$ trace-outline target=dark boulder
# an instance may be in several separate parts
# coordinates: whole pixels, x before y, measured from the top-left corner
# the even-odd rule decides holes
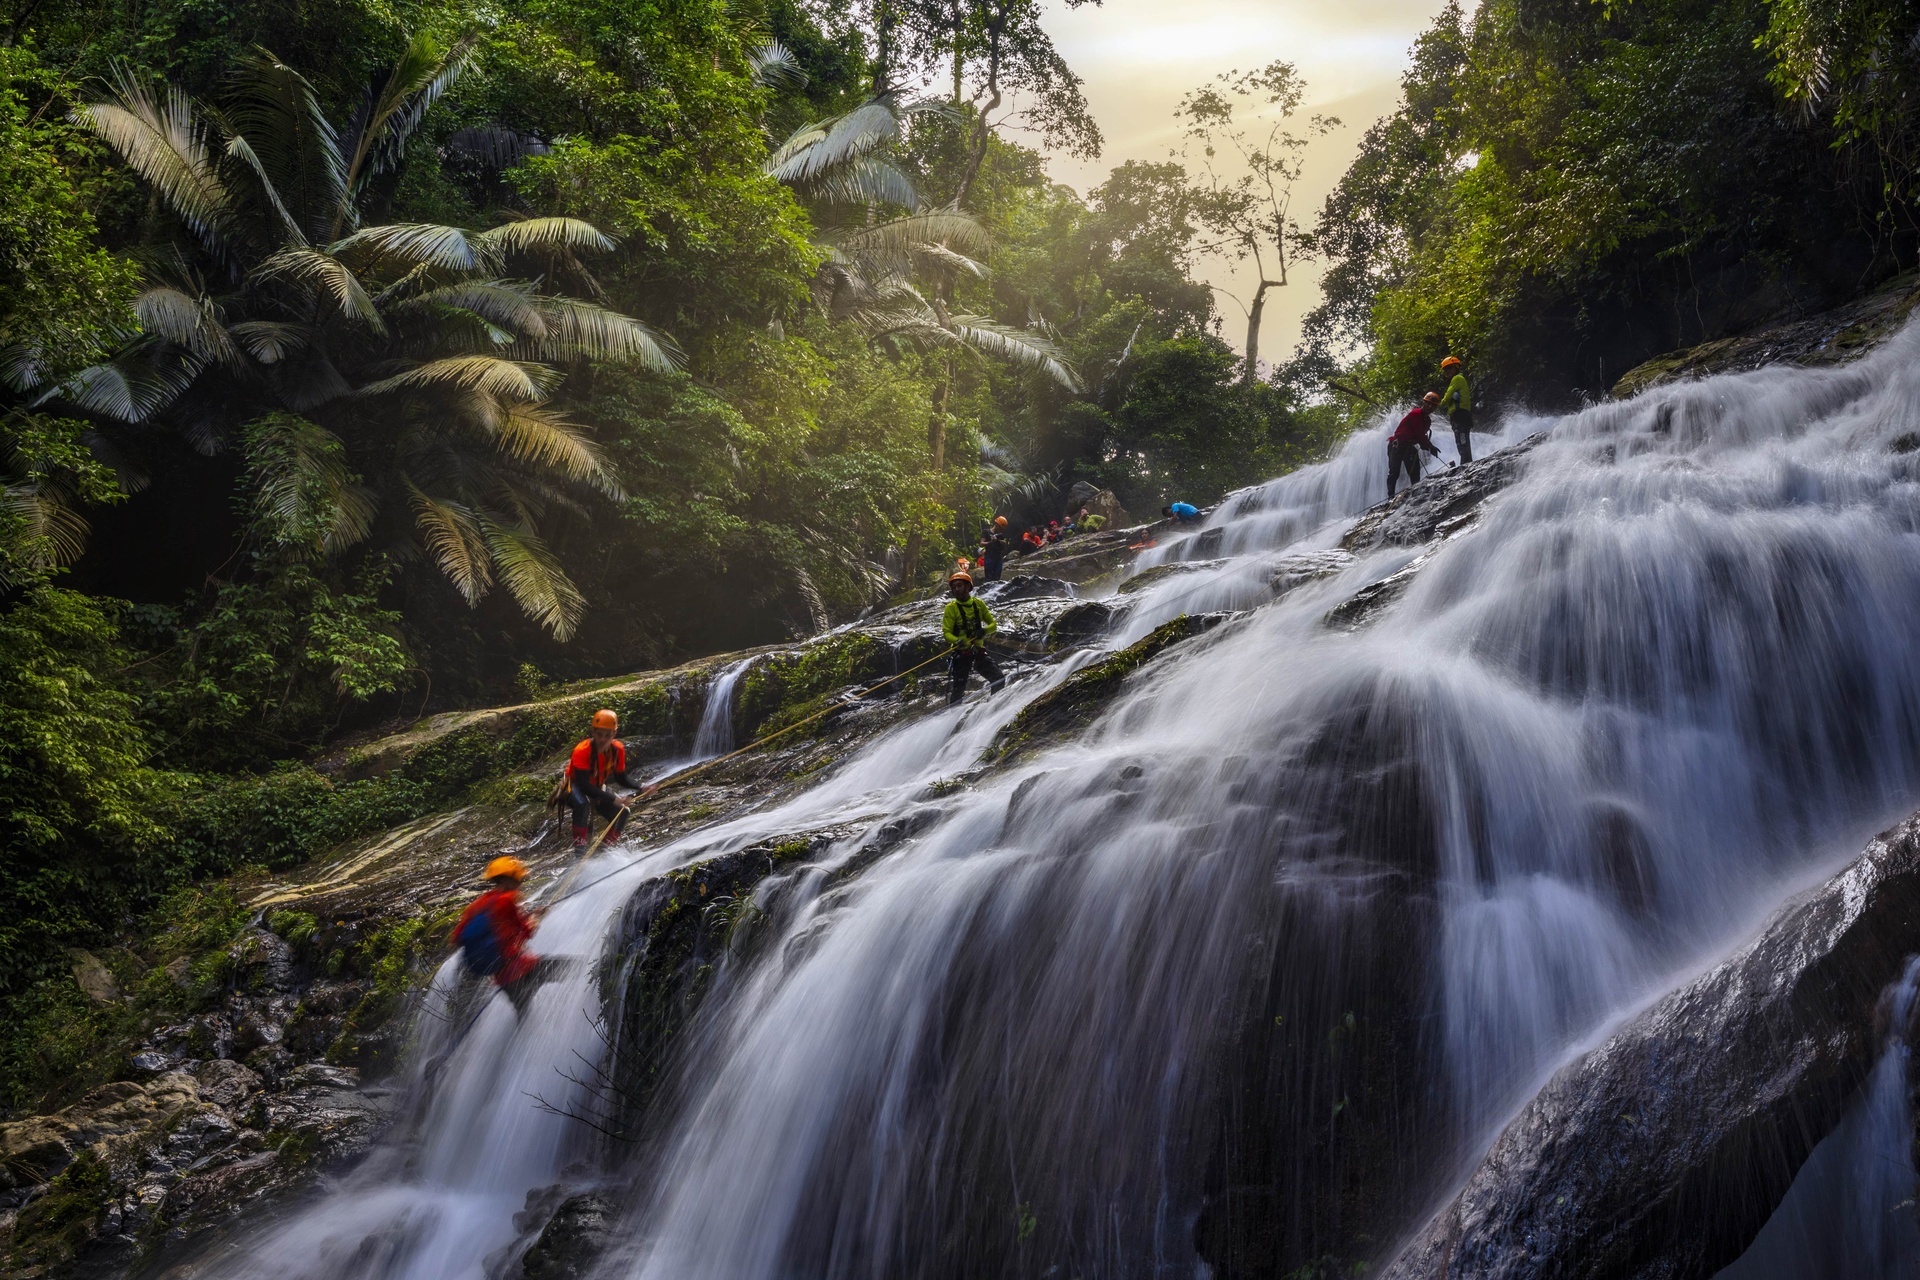
[[[1920,941],[1920,816],[1879,836],[1847,870],[1781,909],[1757,939],[1708,972],[1655,1004],[1599,1047],[1559,1072],[1506,1129],[1454,1199],[1384,1273],[1391,1280],[1444,1277],[1479,1280],[1549,1276],[1573,1280],[1703,1280],[1740,1255],[1772,1213],[1813,1148],[1837,1123],[1873,1065],[1876,1002]]]
[[[579,1280],[587,1275],[609,1242],[615,1214],[614,1207],[608,1199],[596,1193],[586,1193],[569,1197],[559,1205],[535,1242],[524,1255],[522,1270],[526,1280]]]
[[[1371,509],[1357,521],[1340,543],[1342,549],[1359,555],[1387,546],[1419,546],[1464,527],[1485,500],[1517,480],[1526,456],[1546,438],[1544,433],[1537,433],[1469,464],[1435,472],[1390,500]]]

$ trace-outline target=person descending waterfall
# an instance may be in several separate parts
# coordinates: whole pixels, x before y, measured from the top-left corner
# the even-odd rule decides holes
[[[973,581],[970,575],[963,571],[952,574],[949,581],[951,598],[945,607],[943,618],[944,638],[953,650],[950,660],[951,679],[949,705],[957,704],[963,697],[969,675],[976,670],[988,681],[989,693],[1004,686],[1006,677],[986,651],[985,641],[997,632],[997,621],[984,602],[972,598]]]
[[[472,976],[490,978],[512,1000],[517,1014],[523,1014],[532,995],[539,985],[564,967],[557,959],[537,957],[527,949],[541,912],[530,916],[519,906],[519,889],[529,872],[525,864],[514,856],[499,856],[488,863],[482,877],[492,886],[469,905],[452,931],[449,943],[460,951],[467,972]]]
[[[1431,438],[1431,413],[1440,401],[1439,393],[1429,392],[1400,422],[1388,441],[1387,497],[1390,501],[1394,496],[1400,471],[1404,469],[1410,486],[1418,483],[1421,477],[1419,451],[1424,450],[1436,459],[1440,453]]]
[[[606,789],[608,777],[623,775],[627,767],[624,744],[613,736],[619,724],[615,712],[603,708],[592,716],[590,735],[575,747],[566,770],[565,781],[573,815],[573,847],[576,852],[584,851],[589,842],[591,817],[596,812],[611,823],[604,842],[610,845],[618,842],[631,812]]]
[[[1474,426],[1471,384],[1467,376],[1464,362],[1457,356],[1450,355],[1439,365],[1443,375],[1451,374],[1451,379],[1439,403],[1447,414],[1455,438],[1459,461],[1463,465],[1473,462],[1471,436]]]

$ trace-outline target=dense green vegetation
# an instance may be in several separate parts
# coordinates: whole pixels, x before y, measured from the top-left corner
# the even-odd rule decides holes
[[[1122,164],[1086,194],[1048,180],[1045,153],[1098,154],[1102,137],[1033,0],[896,0],[851,10],[790,0],[402,0],[109,0],[16,4],[0,34],[0,272],[0,992],[18,1029],[54,1025],[77,1005],[66,951],[133,930],[184,884],[249,863],[281,864],[453,797],[536,748],[494,744],[407,777],[337,786],[298,762],[342,735],[548,681],[603,676],[819,629],[932,577],[992,511],[1045,519],[1084,480],[1143,514],[1175,496],[1200,503],[1322,455],[1345,424],[1434,384],[1441,355],[1466,354],[1494,408],[1595,395],[1647,355],[1854,292],[1906,264],[1914,253],[1916,14],[1903,0],[1497,0],[1446,9],[1414,48],[1401,108],[1375,126],[1315,225],[1303,228],[1286,195],[1300,171],[1299,79],[1284,62],[1199,87],[1179,104],[1186,160]],[[1305,255],[1325,259],[1326,291],[1301,350],[1269,378],[1229,344],[1200,260],[1239,257],[1277,282]]]
[[[693,0],[550,3],[44,3],[16,7],[0,47],[1,182],[0,421],[8,499],[0,509],[0,787],[5,788],[0,989],[27,1028],[73,1005],[66,948],[110,942],[182,884],[247,863],[279,866],[462,793],[525,744],[476,744],[445,767],[337,786],[298,762],[341,734],[553,680],[605,675],[818,629],[931,577],[996,508],[1030,520],[1058,514],[1068,486],[1089,479],[1141,511],[1177,496],[1202,502],[1318,454],[1332,418],[1243,373],[1192,270],[1201,245],[1192,186],[1177,166],[1125,166],[1086,199],[1047,180],[1041,153],[1002,138],[1009,121],[1046,149],[1097,155],[1101,135],[1029,0],[837,10]]]
[[[1313,384],[1359,357],[1353,388],[1384,401],[1437,384],[1436,362],[1451,349],[1467,357],[1496,401],[1557,405],[1604,392],[1631,366],[1651,355],[1847,297],[1913,259],[1910,75],[1920,17],[1905,3],[1804,4],[1797,0],[1487,0],[1470,14],[1451,4],[1416,45],[1400,110],[1368,131],[1359,157],[1323,210],[1313,239],[1330,261],[1324,302],[1309,323],[1309,342],[1290,375]]]

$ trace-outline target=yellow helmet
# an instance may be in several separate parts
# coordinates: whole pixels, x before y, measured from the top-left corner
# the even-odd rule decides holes
[[[492,859],[486,866],[483,879],[490,880],[508,876],[517,882],[523,882],[530,873],[527,867],[518,857],[508,856],[502,856]]]

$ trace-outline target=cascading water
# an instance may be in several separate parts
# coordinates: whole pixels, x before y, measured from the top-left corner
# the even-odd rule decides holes
[[[1719,1272],[1715,1280],[1907,1280],[1920,1271],[1920,1215],[1915,1205],[1914,1126],[1910,1101],[1910,1045],[1916,1002],[1920,1000],[1920,957],[1910,957],[1901,980],[1888,990],[1882,1004],[1887,1020],[1886,1044],[1862,1094],[1840,1126],[1813,1150],[1776,1212],[1737,1262]]]
[[[1424,549],[1383,546],[1174,650],[1086,733],[940,800],[926,786],[968,767],[1021,702],[1059,675],[891,731],[798,799],[646,856],[653,868],[841,818],[921,814],[920,833],[853,876],[860,839],[763,887],[772,941],[718,967],[698,1025],[680,1041],[680,1077],[643,1119],[647,1140],[617,1168],[632,1192],[608,1275],[698,1280],[920,1276],[1270,1274],[1378,1255],[1544,1073],[1599,1027],[1738,935],[1793,887],[1830,866],[1850,838],[1913,806],[1920,750],[1920,513],[1920,340],[1912,331],[1862,363],[1839,371],[1768,370],[1681,386],[1552,421],[1510,423],[1508,439],[1546,428],[1511,485],[1427,557],[1403,594],[1356,630],[1325,625],[1328,609],[1412,563]],[[388,1241],[381,1276],[466,1276],[512,1232],[472,1224],[557,1175],[585,1133],[465,1078],[553,1079],[576,1068],[566,1035],[515,1031],[503,1006],[458,1051],[419,1124],[419,1155],[389,1154],[283,1232],[342,1231],[353,1202],[380,1209],[344,1238]],[[1208,564],[1141,590],[1117,643],[1179,614],[1259,605],[1278,554],[1330,548],[1385,485],[1378,430],[1328,462],[1230,498],[1209,522]],[[603,938],[633,878],[619,877],[577,901],[577,942]],[[584,1026],[586,978],[541,995]],[[469,1224],[458,1258],[436,1241],[435,1213]],[[305,1263],[243,1274],[349,1274]],[[527,1155],[502,1135],[516,1125],[538,1129]]]
[[[697,729],[693,750],[693,762],[697,763],[718,757],[734,749],[736,745],[733,722],[733,709],[736,688],[741,678],[752,664],[753,659],[745,659],[730,665],[715,676],[708,691],[701,721]]]

